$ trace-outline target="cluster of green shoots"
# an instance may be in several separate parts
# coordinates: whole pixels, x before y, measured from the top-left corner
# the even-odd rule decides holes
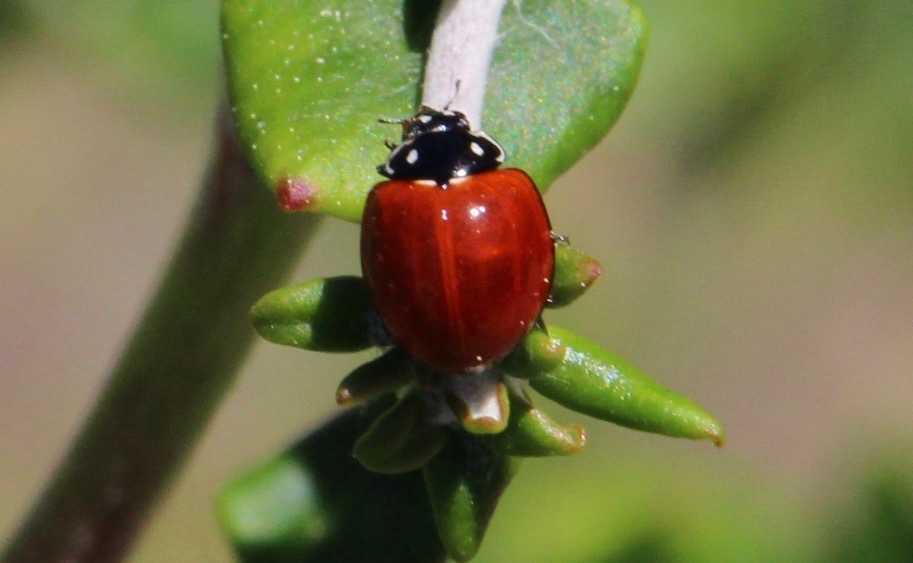
[[[708,439],[721,446],[725,437],[720,423],[691,400],[661,386],[615,355],[564,329],[539,323],[506,358],[479,375],[437,373],[416,363],[401,347],[395,345],[343,378],[335,395],[338,405],[349,408],[355,422],[351,432],[339,436],[338,449],[348,449],[366,471],[393,475],[421,470],[440,538],[448,553],[456,560],[467,560],[475,554],[497,501],[524,457],[565,456],[580,452],[585,443],[584,427],[562,425],[535,405],[528,388],[566,407],[592,417],[629,427],[678,437]],[[354,352],[373,346],[376,318],[365,285],[360,277],[346,276],[314,280],[270,292],[254,305],[251,316],[256,331],[270,342],[323,352]],[[563,307],[581,296],[602,273],[598,261],[560,241],[556,246],[556,266],[552,294],[547,307]],[[259,469],[230,486],[223,497],[222,508],[228,522],[244,521],[238,514],[250,511],[250,498],[269,481],[270,470]],[[243,526],[228,524],[236,539],[250,534]],[[248,542],[275,542],[276,538],[247,538]]]

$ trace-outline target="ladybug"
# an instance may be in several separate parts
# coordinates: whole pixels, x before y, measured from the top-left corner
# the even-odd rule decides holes
[[[419,363],[441,373],[479,373],[507,355],[520,342],[537,321],[550,294],[554,270],[554,247],[549,218],[533,180],[520,169],[497,169],[505,157],[502,147],[485,133],[473,129],[463,112],[422,107],[416,115],[402,121],[402,143],[393,147],[387,160],[377,171],[390,179],[375,185],[368,195],[361,228],[361,266],[370,297],[392,337]]]

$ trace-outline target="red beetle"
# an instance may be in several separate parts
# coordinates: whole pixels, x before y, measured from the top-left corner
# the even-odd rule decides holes
[[[479,372],[507,355],[534,326],[550,293],[554,268],[554,247],[549,220],[538,190],[528,175],[519,169],[497,169],[505,156],[500,146],[484,133],[472,130],[466,116],[458,111],[424,109],[403,122],[403,140],[378,171],[391,179],[377,184],[368,195],[361,231],[361,266],[372,301],[394,339],[420,363],[437,371],[463,373]]]

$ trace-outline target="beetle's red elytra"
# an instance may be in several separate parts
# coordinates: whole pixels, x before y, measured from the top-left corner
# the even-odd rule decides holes
[[[394,148],[389,160],[378,170],[391,179],[376,185],[369,193],[362,221],[361,262],[364,278],[375,307],[395,340],[421,364],[441,372],[470,373],[482,370],[507,355],[534,326],[550,294],[554,267],[554,246],[548,216],[537,188],[527,173],[517,169],[496,169],[504,158],[500,146],[483,133],[472,131],[463,113],[423,108],[416,116],[403,121],[403,143]]]

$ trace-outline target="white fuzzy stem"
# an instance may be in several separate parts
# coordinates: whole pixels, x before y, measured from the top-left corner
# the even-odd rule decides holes
[[[449,108],[466,114],[474,128],[480,128],[486,83],[493,51],[497,42],[498,23],[506,0],[443,0],[428,54],[424,80],[422,104],[436,109]]]

